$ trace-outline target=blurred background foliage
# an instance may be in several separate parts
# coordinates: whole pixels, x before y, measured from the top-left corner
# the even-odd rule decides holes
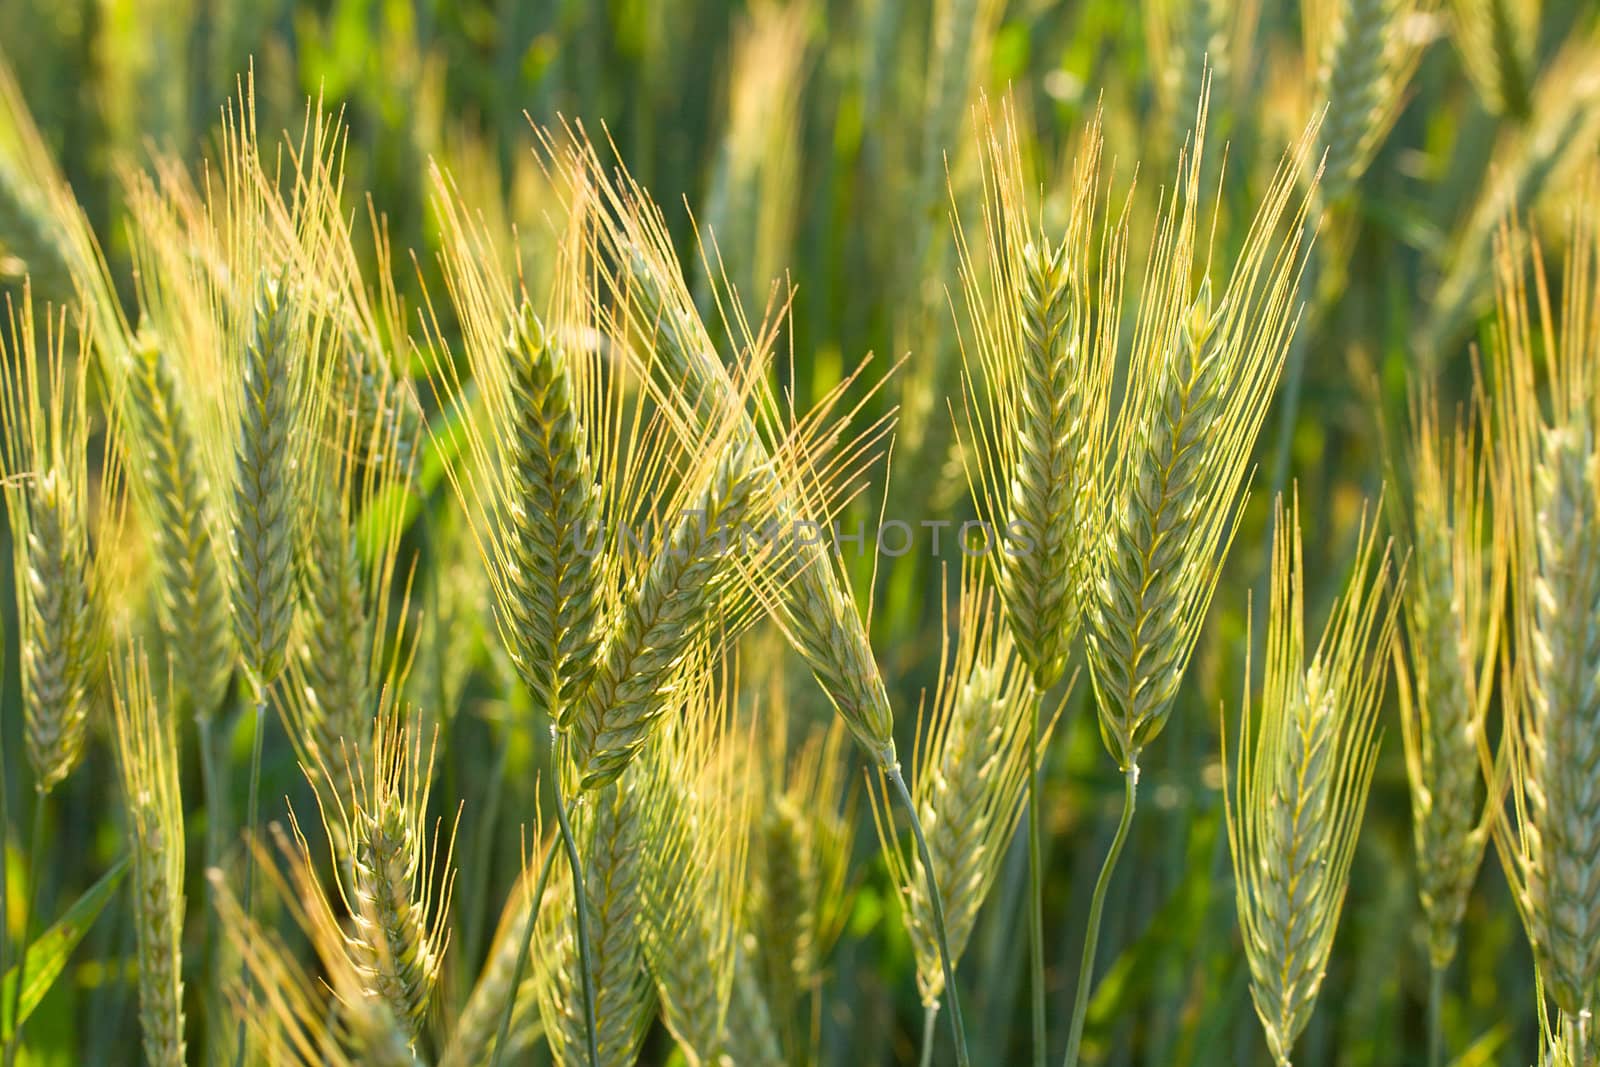
[[[264,137],[304,124],[308,96],[343,116],[349,214],[370,248],[369,202],[395,248],[396,285],[413,313],[425,285],[438,292],[427,161],[437,159],[488,220],[517,236],[523,272],[537,285],[553,248],[552,204],[529,124],[582,123],[663,203],[696,297],[709,312],[724,271],[752,319],[791,301],[776,368],[806,406],[872,353],[903,364],[868,412],[900,406],[892,469],[846,518],[964,519],[972,513],[949,416],[960,390],[952,204],[978,243],[973,105],[1011,93],[1050,230],[1060,228],[1073,148],[1097,109],[1106,128],[1110,204],[1120,205],[1137,173],[1128,275],[1140,276],[1155,204],[1192,123],[1206,58],[1214,70],[1206,175],[1215,185],[1217,261],[1235,248],[1274,163],[1316,108],[1296,4],[1287,0],[915,0],[2,0],[0,42],[36,120],[107,251],[115,278],[132,293],[118,175],[170,154],[199,170],[215,152],[220,109],[253,63],[256,113]],[[1237,713],[1250,591],[1262,597],[1271,493],[1297,483],[1306,516],[1314,619],[1344,573],[1363,503],[1406,488],[1386,467],[1383,441],[1402,427],[1409,388],[1431,376],[1451,401],[1467,399],[1478,332],[1492,309],[1490,242],[1499,217],[1514,202],[1560,252],[1560,215],[1600,140],[1600,16],[1591,0],[1460,0],[1421,7],[1403,26],[1423,51],[1396,120],[1365,173],[1322,197],[1323,226],[1303,289],[1302,323],[1258,454],[1255,490],[1179,705],[1143,773],[1152,802],[1136,825],[1110,907],[1085,1051],[1094,1063],[1199,1065],[1265,1063],[1237,938],[1219,790],[1218,706]],[[444,726],[441,795],[464,803],[449,996],[463,996],[516,868],[543,742],[496,656],[477,564],[444,533],[454,501],[424,461],[423,505],[408,535],[421,552],[418,588],[433,629],[416,671]],[[1323,996],[1301,1048],[1300,1064],[1400,1065],[1421,1062],[1427,963],[1412,873],[1408,791],[1394,719],[1388,735]],[[824,1063],[912,1063],[919,1020],[910,951],[872,834],[858,834],[854,897],[817,1015]],[[1089,891],[1115,821],[1118,785],[1080,685],[1044,768],[1051,1033],[1062,1039]],[[1487,864],[1471,903],[1444,1023],[1460,1064],[1529,1064],[1537,1032],[1531,961],[1496,864]],[[130,923],[109,908],[30,1025],[33,1063],[124,1063],[135,1030]],[[873,633],[910,751],[918,701],[938,670],[942,570],[959,556],[948,535],[939,560],[926,547],[879,567],[853,556],[861,590],[875,580]],[[961,969],[974,1048],[982,1063],[1020,1062],[1025,1052],[1025,855],[1014,847]],[[110,757],[103,743],[66,787],[49,826],[69,860],[45,876],[43,913],[52,916],[95,880],[122,849]],[[288,743],[269,735],[263,795],[304,794]],[[6,670],[6,779],[19,789],[17,674]],[[1486,58],[1479,30],[1498,16],[1512,18],[1510,58]],[[797,669],[793,701],[811,715],[827,710]],[[239,716],[234,767],[243,768],[250,724]],[[20,885],[22,856],[5,857]]]

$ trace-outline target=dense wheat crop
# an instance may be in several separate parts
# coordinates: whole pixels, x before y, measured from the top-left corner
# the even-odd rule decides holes
[[[3,0],[0,13],[0,562],[0,1064],[729,1065],[1597,1067],[1600,1005],[1600,12],[1590,0],[463,0]]]

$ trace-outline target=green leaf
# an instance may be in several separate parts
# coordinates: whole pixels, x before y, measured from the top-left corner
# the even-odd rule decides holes
[[[126,871],[129,859],[124,855],[66,911],[56,923],[31,943],[26,952],[25,980],[20,999],[20,1021],[25,1022],[52,987],[64,968],[69,958],[107,903]],[[15,999],[18,967],[13,966],[5,975],[0,987],[0,1040],[10,1041],[16,1027],[11,1014]]]

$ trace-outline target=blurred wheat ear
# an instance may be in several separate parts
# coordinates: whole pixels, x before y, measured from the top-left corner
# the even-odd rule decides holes
[[[1242,705],[1238,759],[1224,794],[1240,924],[1251,971],[1251,996],[1275,1062],[1288,1067],[1293,1046],[1312,1015],[1338,924],[1378,750],[1376,720],[1392,650],[1398,606],[1389,587],[1391,564],[1387,547],[1374,574],[1377,527],[1363,516],[1351,577],[1308,661],[1304,633],[1304,576],[1298,500],[1286,514],[1280,499],[1276,510],[1265,673],[1257,728],[1248,679]]]

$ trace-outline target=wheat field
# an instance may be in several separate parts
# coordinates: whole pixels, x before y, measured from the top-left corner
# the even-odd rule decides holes
[[[1568,1067],[1600,1066],[1600,162],[1600,11],[1585,0],[671,0],[465,0],[9,0],[0,7],[0,472],[9,548],[0,613],[0,1065],[702,1065]]]

